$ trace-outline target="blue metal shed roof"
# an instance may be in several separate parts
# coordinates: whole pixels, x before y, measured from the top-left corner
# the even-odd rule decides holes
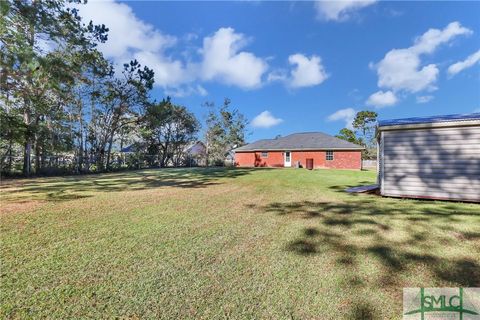
[[[385,126],[404,125],[416,124],[445,122],[458,121],[480,120],[480,113],[472,113],[470,114],[461,114],[447,115],[424,117],[417,117],[400,119],[382,120],[379,121],[378,124],[379,127]]]

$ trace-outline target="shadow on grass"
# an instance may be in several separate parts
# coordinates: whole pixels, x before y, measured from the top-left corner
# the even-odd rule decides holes
[[[404,202],[400,201],[373,201],[371,196],[363,198],[352,197],[350,202],[335,203],[306,201],[282,203],[277,201],[264,206],[248,205],[260,213],[273,214],[283,219],[315,219],[308,222],[309,227],[304,228],[295,239],[285,244],[285,251],[295,253],[306,260],[318,255],[326,259],[333,259],[335,266],[341,272],[347,270],[348,285],[360,287],[369,282],[370,289],[375,280],[377,289],[398,290],[413,283],[417,286],[451,286],[476,287],[480,286],[480,250],[476,252],[459,252],[457,258],[450,253],[460,244],[470,240],[470,247],[475,247],[474,241],[480,240],[480,232],[460,231],[455,228],[475,221],[480,222],[480,206],[474,205],[430,204],[414,201]],[[358,273],[358,266],[375,263],[381,271],[376,280],[370,278],[362,280]],[[370,306],[355,304],[352,310],[353,314],[358,315],[363,319],[376,318]],[[419,269],[427,279],[433,279],[433,283],[418,283],[415,279]],[[467,219],[468,223],[464,221],[457,223],[459,219]],[[409,279],[410,283],[406,283],[400,279]]]
[[[372,181],[368,181],[364,180],[366,181],[359,181],[358,183],[352,184],[347,184],[330,186],[329,189],[333,190],[331,191],[341,192],[345,192],[346,189],[356,187],[367,185],[372,185],[373,183]]]
[[[3,197],[15,201],[23,201],[26,197],[33,198],[41,198],[48,201],[63,201],[88,197],[92,196],[88,193],[97,192],[113,192],[129,190],[143,190],[160,187],[193,188],[202,188],[222,183],[221,179],[233,179],[241,176],[246,175],[258,170],[269,170],[261,168],[180,168],[178,169],[151,169],[118,173],[109,173],[98,175],[73,176],[57,178],[37,178],[25,180],[16,180],[11,183],[4,183],[0,188]]]
[[[356,303],[352,310],[351,315],[351,319],[358,320],[367,320],[376,319],[372,306],[364,302]]]

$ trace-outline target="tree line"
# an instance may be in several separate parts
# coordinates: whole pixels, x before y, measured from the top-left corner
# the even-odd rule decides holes
[[[102,172],[134,164],[118,160],[118,151],[134,145],[135,165],[156,166],[181,165],[185,157],[185,148],[199,138],[200,122],[186,107],[173,103],[169,97],[160,101],[151,100],[150,93],[154,84],[154,71],[135,60],[125,62],[123,66],[113,65],[98,49],[98,44],[108,41],[108,26],[82,21],[78,11],[71,3],[81,5],[81,0],[65,1],[61,0],[31,1],[10,0],[0,2],[0,64],[0,119],[1,123],[0,144],[0,162],[2,174],[14,174],[20,172],[25,175],[48,173],[66,173]],[[218,164],[223,162],[226,153],[232,148],[245,143],[245,129],[247,122],[244,116],[226,99],[220,108],[211,102],[205,103],[206,123],[204,138],[206,164]]]
[[[365,149],[362,153],[362,159],[372,160],[377,158],[377,148],[375,134],[376,130],[376,126],[378,114],[375,112],[366,110],[357,112],[355,117],[352,123],[352,129],[348,128],[344,128],[335,136],[341,139],[363,146]]]

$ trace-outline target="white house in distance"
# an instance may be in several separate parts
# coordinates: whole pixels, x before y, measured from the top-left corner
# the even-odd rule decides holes
[[[463,115],[450,115],[421,118],[413,118],[379,121],[377,133],[378,145],[378,183],[380,187],[380,193],[385,196],[453,200],[480,202],[480,113]]]

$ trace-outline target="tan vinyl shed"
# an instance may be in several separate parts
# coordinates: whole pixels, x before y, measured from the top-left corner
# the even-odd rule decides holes
[[[464,115],[452,115],[422,118],[413,118],[379,121],[377,130],[378,152],[378,181],[381,195],[396,197],[419,198],[480,202],[480,113]]]

